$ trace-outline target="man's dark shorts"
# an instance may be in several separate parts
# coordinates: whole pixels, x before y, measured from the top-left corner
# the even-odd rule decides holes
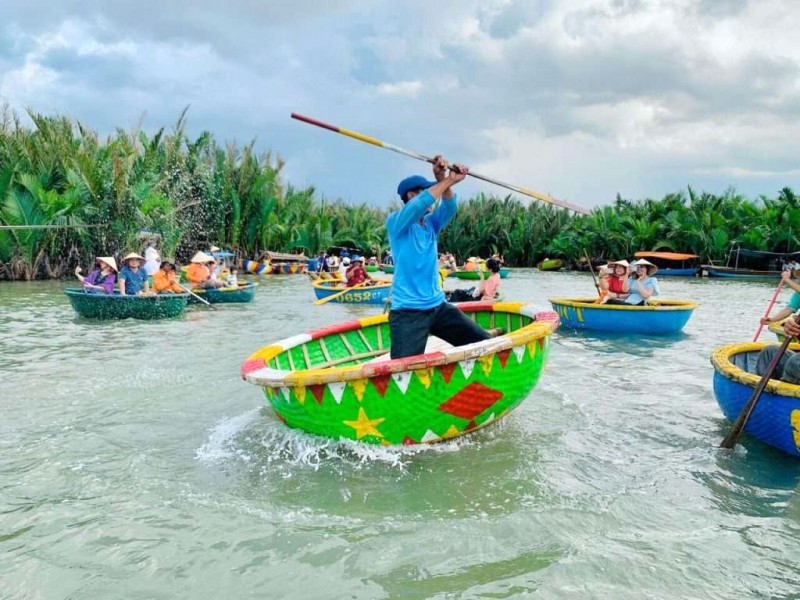
[[[434,335],[455,346],[464,345],[491,338],[490,334],[470,319],[455,306],[445,302],[436,307],[426,310],[391,309],[389,319],[391,338],[391,358],[395,359],[424,353],[428,335]]]

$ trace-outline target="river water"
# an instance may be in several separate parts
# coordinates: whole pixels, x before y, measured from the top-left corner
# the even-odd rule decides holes
[[[732,452],[716,448],[728,428],[712,396],[710,354],[717,345],[750,339],[775,287],[771,284],[661,278],[662,296],[695,300],[701,303],[681,335],[650,337],[555,333],[546,373],[530,397],[501,423],[451,443],[421,448],[376,448],[326,440],[286,429],[266,407],[261,390],[239,379],[239,364],[258,347],[303,331],[377,312],[377,307],[313,306],[313,292],[304,276],[264,277],[252,304],[190,309],[185,318],[156,322],[92,322],[75,316],[58,282],[0,283],[0,599],[366,598],[799,598],[800,590],[800,463],[748,438]],[[525,299],[544,307],[549,297],[592,295],[589,275],[516,271],[501,286],[506,299]]]

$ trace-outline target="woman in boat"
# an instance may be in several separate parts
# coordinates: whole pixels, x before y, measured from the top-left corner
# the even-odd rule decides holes
[[[784,270],[781,275],[783,283],[789,286],[794,291],[787,305],[772,317],[763,317],[760,322],[764,326],[783,320],[795,311],[800,310],[800,284],[792,280],[792,271]]]
[[[143,257],[135,253],[130,253],[123,258],[123,266],[119,273],[119,280],[118,285],[120,295],[139,295],[150,294],[148,278],[146,271],[142,268],[145,260]]]
[[[186,273],[186,278],[190,283],[192,288],[205,289],[222,287],[222,282],[211,279],[211,272],[208,265],[215,262],[214,258],[199,250],[192,258]]]
[[[630,294],[629,263],[625,260],[609,262],[607,266],[611,270],[607,280],[607,294],[605,297],[605,303],[617,304],[624,303]],[[612,302],[612,300],[617,300],[621,302]]]
[[[793,384],[800,384],[800,353],[787,349],[773,372],[772,379],[776,379]],[[781,345],[770,345],[761,350],[757,358],[756,369],[757,375],[762,376],[767,372],[769,366]],[[797,321],[797,314],[795,317],[787,320],[784,324],[784,332],[787,337],[796,337],[800,336],[800,322]]]
[[[483,270],[479,268],[478,273],[481,280],[477,295],[479,300],[488,301],[493,301],[498,293],[501,281],[500,274],[500,262],[494,258],[490,258],[485,263],[487,270],[492,274],[486,279],[484,279]]]
[[[176,281],[175,264],[168,260],[161,261],[159,270],[153,276],[153,288],[156,293],[186,293],[186,290],[181,287]]]
[[[634,270],[629,280],[629,295],[625,300],[621,300],[614,298],[607,300],[606,304],[644,306],[651,297],[656,297],[660,295],[657,279],[654,276],[658,270],[657,266],[644,259],[640,259],[631,264]]]
[[[117,266],[114,257],[96,257],[96,267],[89,275],[84,277],[80,274],[82,270],[80,267],[76,267],[75,272],[76,277],[83,283],[84,288],[87,293],[96,293],[113,294],[114,286],[116,279]]]

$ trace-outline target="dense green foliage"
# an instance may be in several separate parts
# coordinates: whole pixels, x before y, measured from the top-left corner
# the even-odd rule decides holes
[[[158,234],[162,255],[185,259],[197,249],[215,244],[253,258],[265,250],[314,253],[334,245],[353,246],[378,255],[388,247],[384,222],[388,211],[365,204],[354,206],[318,199],[313,188],[298,190],[281,180],[282,161],[268,154],[256,154],[253,144],[220,146],[208,132],[191,141],[186,134],[184,113],[170,133],[162,129],[150,136],[138,129],[129,132],[119,129],[103,143],[92,130],[65,117],[51,117],[29,113],[34,128],[27,127],[6,107],[0,116],[0,225],[66,226],[91,225],[87,228],[74,227],[0,230],[0,277],[15,279],[62,276],[75,265],[97,255],[141,250],[147,231]],[[723,195],[696,194],[691,190],[656,200],[633,202],[618,198],[614,204],[595,209],[589,216],[577,217],[553,206],[481,195],[461,204],[457,217],[440,236],[440,249],[453,252],[459,258],[501,252],[509,265],[529,267],[545,256],[577,259],[585,247],[593,256],[630,257],[637,250],[670,250],[700,254],[704,260],[724,258],[733,239],[750,249],[776,251],[800,251],[800,198],[786,187],[773,199],[763,197],[753,201],[729,191]]]

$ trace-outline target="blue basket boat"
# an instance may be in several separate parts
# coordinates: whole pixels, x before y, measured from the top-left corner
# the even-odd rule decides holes
[[[745,427],[745,431],[763,442],[794,456],[800,456],[800,386],[772,379],[768,382]],[[726,418],[732,422],[736,420],[761,378],[755,374],[756,359],[759,352],[768,343],[739,343],[718,348],[712,353],[711,361],[715,369],[713,385],[716,400]],[[800,352],[800,344],[791,344],[790,349]]]
[[[319,301],[335,294],[340,294],[339,296],[331,300],[331,302],[354,304],[378,304],[382,305],[389,296],[391,289],[391,281],[384,281],[372,286],[367,286],[346,288],[336,281],[326,280],[320,280],[312,282],[315,295]],[[341,293],[346,289],[349,289],[346,293]]]
[[[681,300],[660,300],[653,304],[641,306],[594,304],[594,298],[581,298],[575,299],[555,298],[549,300],[555,311],[559,316],[563,327],[576,329],[626,333],[661,334],[678,332],[683,328],[698,305],[694,302]]]

